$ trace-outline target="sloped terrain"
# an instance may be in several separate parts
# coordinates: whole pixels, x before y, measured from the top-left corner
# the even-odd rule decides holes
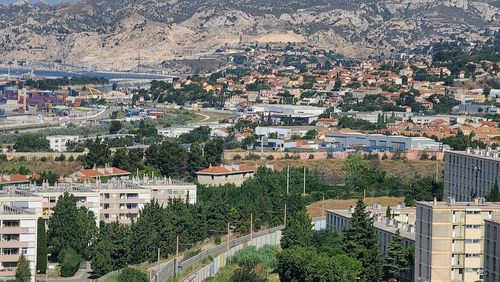
[[[371,55],[388,54],[405,48],[423,45],[442,39],[446,40],[458,35],[470,36],[500,27],[500,10],[498,1],[478,0],[383,0],[379,1],[359,0],[341,0],[277,1],[249,0],[236,1],[222,0],[145,0],[85,0],[78,3],[53,6],[42,4],[30,4],[26,1],[19,1],[15,4],[0,6],[0,61],[29,60],[61,61],[65,63],[110,68],[129,68],[137,65],[138,58],[145,64],[157,65],[166,60],[182,57],[214,53],[219,47],[238,43],[242,37],[249,41],[268,42],[302,42],[329,49],[349,57],[367,57]]]

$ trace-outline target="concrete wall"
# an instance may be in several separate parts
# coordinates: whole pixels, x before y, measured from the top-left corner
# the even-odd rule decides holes
[[[58,157],[62,154],[66,157],[66,161],[71,155],[75,159],[79,156],[83,156],[87,154],[86,152],[77,153],[73,152],[20,152],[8,152],[5,154],[8,161],[21,158],[26,158],[26,160],[39,160],[43,157],[48,158],[46,159],[52,160]]]

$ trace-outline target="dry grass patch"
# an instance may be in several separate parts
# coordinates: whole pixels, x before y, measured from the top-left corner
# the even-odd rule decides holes
[[[369,206],[377,203],[383,206],[389,206],[387,205],[393,206],[404,201],[404,197],[366,197],[365,200],[365,204]],[[347,209],[352,206],[355,206],[357,199],[339,200],[330,199],[324,201],[324,207],[326,210],[331,209]],[[310,204],[306,207],[310,217],[318,217],[323,215],[323,201],[319,201]]]

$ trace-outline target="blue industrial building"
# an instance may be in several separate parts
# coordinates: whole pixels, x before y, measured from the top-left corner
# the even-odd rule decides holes
[[[443,149],[443,144],[429,138],[423,137],[412,137],[376,134],[350,133],[330,133],[325,136],[325,142],[326,147],[348,149],[359,149],[367,152],[378,151],[407,151],[411,149],[422,150],[437,151]]]

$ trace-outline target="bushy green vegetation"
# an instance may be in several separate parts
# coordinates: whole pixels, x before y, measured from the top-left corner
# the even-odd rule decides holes
[[[60,276],[65,277],[70,277],[74,276],[77,271],[78,271],[81,260],[81,258],[73,248],[69,247],[64,249],[59,253],[60,258],[61,256],[62,258],[60,272]]]
[[[21,255],[18,260],[17,265],[17,267],[15,275],[15,282],[30,282],[31,280],[31,274],[30,263],[28,259],[23,255]]]
[[[417,176],[409,182],[404,182],[401,178],[390,176],[385,172],[375,167],[367,160],[365,160],[359,156],[353,155],[346,160],[344,170],[345,170],[347,190],[351,190],[357,193],[349,196],[361,197],[364,193],[371,196],[382,196],[386,195],[393,196],[405,196],[407,204],[415,203],[413,201],[432,201],[433,197],[442,198],[442,182],[436,183],[433,177],[423,177]]]
[[[146,274],[135,268],[126,267],[118,276],[118,282],[148,282],[149,280]]]
[[[50,144],[48,140],[43,135],[37,134],[28,133],[26,134],[20,135],[16,138],[14,147],[13,147],[16,151],[23,152],[27,152],[50,151]]]
[[[34,80],[29,79],[24,82],[24,85],[37,89],[44,90],[59,90],[62,86],[81,85],[99,85],[108,84],[109,80],[101,77],[79,76],[81,77],[73,77],[69,78],[67,77],[50,79]]]
[[[64,261],[67,254],[72,254],[71,249],[83,258],[88,258],[89,252],[89,247],[93,241],[97,232],[95,216],[91,211],[83,207],[77,209],[75,196],[66,192],[60,196],[48,222],[48,240],[52,257],[56,258],[60,262]]]

